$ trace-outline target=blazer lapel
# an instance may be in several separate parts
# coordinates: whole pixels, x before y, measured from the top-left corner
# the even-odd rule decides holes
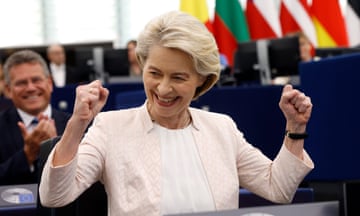
[[[22,121],[16,109],[14,108],[13,107],[10,111],[9,109],[10,115],[8,115],[8,119],[7,120],[9,128],[13,128],[10,131],[12,137],[12,141],[13,139],[15,141],[13,145],[15,148],[16,149],[22,149],[24,145],[23,137],[21,133],[21,131],[18,125],[16,124],[20,121]]]

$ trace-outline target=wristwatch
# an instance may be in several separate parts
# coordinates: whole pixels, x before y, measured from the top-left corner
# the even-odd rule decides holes
[[[285,136],[290,137],[288,138],[296,140],[303,139],[304,139],[308,137],[308,136],[307,132],[301,133],[292,133],[288,130],[285,131]]]

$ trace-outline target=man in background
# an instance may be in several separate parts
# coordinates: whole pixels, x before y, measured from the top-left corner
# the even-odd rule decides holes
[[[84,83],[89,81],[89,77],[90,75],[83,72],[67,65],[66,64],[66,54],[63,46],[59,44],[51,44],[47,49],[47,55],[49,63],[49,67],[52,78],[55,86],[58,87],[63,87],[69,84],[75,84]]]
[[[0,185],[6,185],[36,183],[39,175],[37,164],[38,156],[40,149],[40,144],[45,140],[61,135],[69,118],[69,114],[58,111],[50,105],[51,94],[53,90],[53,84],[49,73],[47,64],[39,54],[29,50],[24,50],[13,53],[6,61],[3,68],[6,94],[11,100],[14,105],[0,113]]]
[[[51,107],[50,102],[53,85],[47,65],[43,58],[38,54],[29,50],[23,50],[15,53],[8,57],[4,65],[4,70],[5,90],[7,95],[13,102],[14,106],[0,113],[0,185],[6,185],[38,183],[42,168],[42,164],[47,157],[46,152],[50,152],[55,143],[51,142],[61,136],[71,114],[61,112]],[[78,199],[66,206],[57,209],[43,208],[38,201],[36,215],[41,216],[47,216],[51,215],[62,216],[78,216],[82,215],[93,216],[106,215],[107,205],[106,194],[102,184],[98,182],[90,188]],[[40,148],[42,148],[42,155],[40,155]]]

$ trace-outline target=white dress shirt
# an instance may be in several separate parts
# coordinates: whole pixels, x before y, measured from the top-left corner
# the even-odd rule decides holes
[[[34,116],[27,113],[20,109],[17,109],[18,112],[24,124],[27,129],[28,133],[32,132],[36,125],[33,125],[31,124],[34,118],[37,118],[37,116]],[[51,107],[49,104],[48,106],[43,113],[44,115],[49,117],[50,119],[51,117],[51,111],[52,113]]]
[[[53,80],[54,82],[56,87],[64,87],[66,84],[66,69],[64,64],[60,65],[60,66],[53,63],[50,64],[50,69],[52,74]]]

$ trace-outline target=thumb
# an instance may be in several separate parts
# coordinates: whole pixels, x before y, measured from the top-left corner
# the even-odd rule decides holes
[[[292,85],[288,84],[286,85],[285,85],[283,89],[283,93],[291,91],[293,89]]]
[[[28,134],[24,123],[20,121],[17,123],[19,127],[23,138],[25,138],[27,135]]]

